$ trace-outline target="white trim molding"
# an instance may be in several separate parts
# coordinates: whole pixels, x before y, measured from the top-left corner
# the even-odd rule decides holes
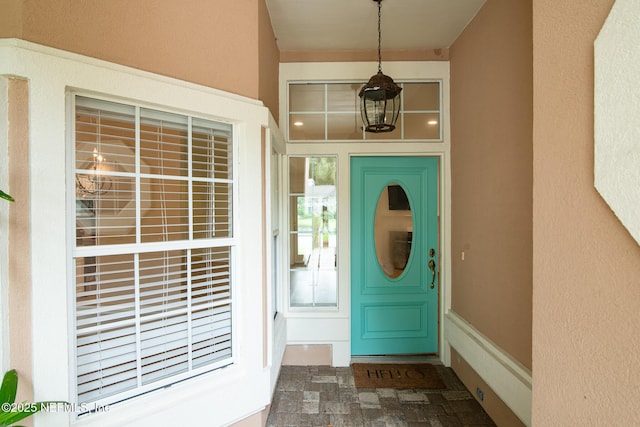
[[[9,368],[10,363],[9,334],[9,304],[8,300],[9,290],[9,276],[8,272],[9,262],[9,238],[8,234],[9,228],[9,202],[3,201],[0,204],[0,372],[5,373]],[[0,189],[10,194],[10,188],[8,188],[9,177],[8,144],[9,146],[8,135],[9,120],[8,105],[8,78],[0,74],[0,183],[2,183]]]
[[[636,0],[617,0],[594,43],[594,175],[595,187],[636,241],[640,245],[640,193],[637,189],[640,185],[640,146],[638,142],[640,135],[639,121],[637,115],[637,105],[640,89],[637,84],[640,73],[640,33],[637,26],[637,19],[640,12],[640,3]]]
[[[445,321],[444,328],[446,340],[487,384],[496,394],[514,413],[526,426],[531,426],[532,377],[531,372],[511,356],[486,337],[454,311],[450,310],[445,315]]]

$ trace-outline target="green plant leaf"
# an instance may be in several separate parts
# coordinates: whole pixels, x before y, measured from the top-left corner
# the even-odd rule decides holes
[[[2,384],[0,387],[0,403],[14,403],[16,397],[18,382],[18,376],[16,371],[17,370],[13,369],[6,372],[3,378]]]
[[[32,412],[10,412],[0,413],[0,427],[7,427],[18,421],[22,420],[32,415],[37,411]]]
[[[18,383],[18,375],[15,368],[6,372],[3,378],[2,384],[0,387],[0,427],[20,427],[13,425],[16,422],[22,420],[46,408],[52,404],[56,404],[67,403],[62,401],[50,401],[29,403],[26,401],[16,405],[15,401]],[[8,412],[3,409],[7,409],[7,403],[10,406],[8,407],[19,410],[14,412]]]
[[[13,197],[10,195],[6,193],[1,190],[0,191],[0,198],[3,199],[13,202],[15,201]]]

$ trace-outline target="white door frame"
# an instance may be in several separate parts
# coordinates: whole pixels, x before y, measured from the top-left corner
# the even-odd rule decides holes
[[[451,306],[451,192],[449,78],[449,62],[385,62],[385,70],[397,80],[436,79],[442,81],[442,142],[407,142],[287,143],[286,155],[333,155],[338,157],[338,307],[333,309],[292,309],[287,306],[286,299],[282,301],[283,314],[287,317],[287,344],[332,344],[332,362],[334,366],[348,366],[351,358],[350,325],[350,212],[349,204],[350,160],[351,155],[386,156],[426,156],[439,158],[439,216],[440,248],[439,343],[439,357],[445,365],[450,366],[450,351],[445,339],[445,317]],[[377,64],[366,63],[280,63],[280,128],[285,135],[288,128],[287,102],[289,81],[367,80]],[[284,279],[280,295],[286,296],[288,292],[288,281]],[[285,160],[284,175],[288,177],[288,164]],[[288,271],[288,260],[284,260],[283,271]],[[288,184],[286,178],[283,183],[283,190]]]

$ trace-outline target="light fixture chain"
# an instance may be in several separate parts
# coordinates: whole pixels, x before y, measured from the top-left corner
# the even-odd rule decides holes
[[[383,0],[378,0],[378,53],[378,71],[380,72],[382,71],[381,66],[381,1]]]

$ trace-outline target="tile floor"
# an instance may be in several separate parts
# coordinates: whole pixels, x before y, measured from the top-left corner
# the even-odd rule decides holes
[[[460,381],[452,370],[442,365],[435,365],[447,388],[439,390],[419,389],[406,390],[384,389],[356,389],[351,368],[336,368],[321,366],[282,366],[267,422],[267,427],[399,427],[496,426]]]

